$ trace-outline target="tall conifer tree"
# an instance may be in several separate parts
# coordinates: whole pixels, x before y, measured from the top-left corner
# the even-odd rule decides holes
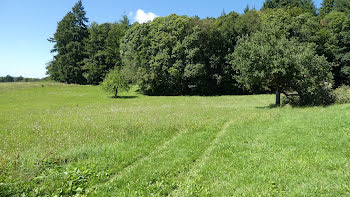
[[[88,23],[88,18],[86,18],[86,13],[82,4],[82,0],[79,0],[74,6],[70,12],[68,12],[65,16],[58,24],[56,32],[53,37],[49,39],[49,41],[55,43],[54,47],[52,51],[55,55],[53,61],[50,62],[47,68],[48,69],[47,73],[55,80],[62,82],[69,83],[85,84],[87,82],[83,76],[83,71],[82,69],[84,57],[86,56],[84,50],[84,41],[89,35],[88,29],[86,23]]]
[[[335,2],[335,0],[323,0],[322,5],[322,7],[320,9],[320,16],[323,17],[330,13],[330,12],[334,10]]]

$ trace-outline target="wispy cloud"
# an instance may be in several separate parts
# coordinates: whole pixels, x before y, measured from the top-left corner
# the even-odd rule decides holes
[[[136,21],[140,23],[145,23],[151,21],[152,21],[157,17],[158,17],[157,15],[151,12],[147,12],[149,13],[143,11],[142,9],[138,9],[136,13],[135,20]]]

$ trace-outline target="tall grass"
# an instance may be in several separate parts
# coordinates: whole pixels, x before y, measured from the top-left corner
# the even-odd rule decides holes
[[[201,97],[149,97],[136,93],[136,86],[129,92],[122,92],[117,100],[111,95],[105,95],[99,87],[91,86],[66,85],[55,83],[20,83],[8,84],[0,84],[0,196],[18,196],[24,194],[28,196],[50,195],[133,196],[201,196],[205,195],[220,196],[254,196],[261,195],[300,196],[327,195],[332,196],[349,195],[350,189],[349,181],[350,175],[349,163],[350,147],[350,104],[334,105],[329,107],[295,108],[268,108],[275,101],[272,95]]]

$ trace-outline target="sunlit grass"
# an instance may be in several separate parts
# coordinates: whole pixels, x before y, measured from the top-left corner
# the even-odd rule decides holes
[[[268,107],[275,100],[273,95],[200,97],[149,97],[136,93],[136,86],[129,92],[122,92],[116,100],[96,86],[65,85],[56,83],[0,83],[0,196],[8,196],[26,194],[30,196],[47,195],[65,195],[84,194],[100,196],[196,196],[210,195],[215,196],[272,196],[303,196],[326,195],[331,196],[350,195],[350,105],[336,105],[328,107],[296,108],[287,107],[273,108]]]

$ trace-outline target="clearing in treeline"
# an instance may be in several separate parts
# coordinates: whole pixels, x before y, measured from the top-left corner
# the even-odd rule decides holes
[[[112,98],[113,94],[107,96],[100,87],[38,82],[39,83],[0,83],[0,196],[42,196],[47,195],[134,196],[299,196],[323,195],[328,196],[345,196],[350,194],[350,142],[350,104],[340,104],[323,107],[298,108],[294,107],[273,108],[269,107],[274,101],[274,95],[228,96],[198,97],[200,96],[157,97],[143,96],[135,85],[129,92],[121,92],[119,98]]]

